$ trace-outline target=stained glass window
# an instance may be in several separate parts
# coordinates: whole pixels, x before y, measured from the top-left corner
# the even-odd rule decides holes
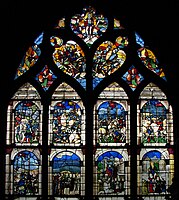
[[[95,150],[94,157],[95,161],[94,176],[95,181],[93,185],[94,189],[94,195],[98,196],[99,199],[103,199],[105,195],[111,199],[115,199],[115,197],[110,197],[117,195],[122,196],[131,194],[129,189],[130,185],[129,181],[130,177],[130,156],[125,146],[129,145],[130,141],[129,120],[130,107],[128,104],[128,97],[122,87],[121,88],[117,82],[113,82],[101,92],[98,98],[95,108],[94,112],[95,126],[96,133],[94,137]]]
[[[140,101],[138,113],[140,117],[138,123],[139,126],[138,131],[138,144],[141,146],[138,150],[138,193],[145,199],[152,199],[154,195],[159,198],[164,199],[167,192],[167,189],[171,183],[174,175],[174,150],[172,146],[173,142],[173,125],[172,109],[169,103],[166,98],[166,96],[162,90],[154,84],[150,82],[144,89],[141,93],[140,97]]]
[[[6,153],[6,194],[11,194],[19,196],[33,196],[40,195],[42,191],[41,188],[41,160],[40,149],[36,146],[42,144],[42,107],[40,101],[40,97],[36,89],[29,83],[26,83],[20,87],[13,97],[9,103],[8,109],[7,132],[6,140],[7,146]],[[9,176],[12,172],[13,177]],[[12,144],[15,148],[12,148]]]
[[[172,104],[168,98],[169,94],[165,90],[168,80],[164,70],[153,52],[145,43],[141,36],[135,31],[131,32],[125,25],[125,21],[101,12],[90,6],[85,6],[80,12],[72,13],[66,17],[58,17],[47,32],[43,31],[34,41],[17,67],[14,80],[15,91],[13,91],[7,108],[7,122],[5,168],[5,199],[31,200],[42,199],[65,200],[92,199],[107,200],[128,199],[163,200],[169,195],[168,189],[171,185],[175,172],[174,128],[173,123],[174,118]]]

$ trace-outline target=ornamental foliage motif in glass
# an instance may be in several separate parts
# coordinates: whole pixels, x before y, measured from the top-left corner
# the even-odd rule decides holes
[[[94,65],[93,66],[93,73],[92,71],[93,77],[93,88],[104,78],[115,72],[117,70],[122,66],[126,59],[126,54],[122,49],[128,45],[128,38],[119,36],[118,38],[117,36],[115,43],[113,44],[112,42],[108,41],[103,42],[97,49],[94,55],[93,60]]]

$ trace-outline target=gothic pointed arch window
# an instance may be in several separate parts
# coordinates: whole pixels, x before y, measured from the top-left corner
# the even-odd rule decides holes
[[[167,86],[167,77],[163,68],[157,58],[154,51],[147,46],[141,36],[136,32],[126,28],[123,21],[115,17],[99,11],[91,6],[86,6],[80,11],[54,20],[53,25],[44,30],[37,35],[33,43],[26,51],[16,71],[13,81],[19,86],[11,97],[8,106],[7,116],[5,186],[5,198],[22,200],[23,199],[47,199],[64,200],[93,199],[108,200],[127,199],[164,200],[169,193],[167,189],[172,183],[175,171],[173,116],[173,109],[165,90]]]

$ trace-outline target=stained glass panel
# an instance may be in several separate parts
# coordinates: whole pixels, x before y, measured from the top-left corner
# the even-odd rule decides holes
[[[160,77],[164,79],[165,81],[166,79],[165,74],[163,70],[163,68],[161,68],[158,61],[156,57],[152,51],[144,47],[141,47],[143,48],[138,49],[138,56],[139,56],[141,60],[147,68],[156,74]]]
[[[140,111],[138,110],[139,117],[140,115],[140,119],[138,122],[138,144],[142,144],[146,146],[153,146],[160,145],[164,146],[167,144],[173,144],[173,119],[172,108],[169,104],[164,93],[154,84],[152,84],[152,83],[145,87],[140,96],[141,101],[140,102]],[[149,100],[145,100],[146,97]]]
[[[78,14],[72,17],[70,25],[73,32],[85,42],[88,46],[88,47],[92,47],[90,46],[107,30],[108,24],[108,19],[101,14],[97,15],[96,12],[96,10],[90,6],[83,9],[83,13],[81,14],[82,15]]]
[[[53,194],[55,196],[64,195],[69,196],[73,195],[71,196],[79,195],[84,193],[84,158],[83,153],[79,150],[72,150],[74,149],[68,150],[64,150],[58,151],[54,149],[51,150],[50,159],[50,163],[49,174],[50,184],[51,190],[50,188],[49,193]]]
[[[129,69],[122,77],[122,79],[126,81],[126,82],[130,87],[133,91],[135,90],[137,86],[141,83],[142,80],[144,80],[144,77],[139,73],[137,68],[132,65]]]
[[[18,103],[15,108],[14,119],[14,124],[15,134],[14,139],[15,137],[15,143],[18,144],[18,143],[25,144],[39,143],[40,134],[39,129],[40,131],[40,111],[37,105],[32,101],[22,101]]]
[[[144,198],[147,199],[152,199],[154,195],[156,199],[165,199],[166,193],[167,195],[167,190],[172,181],[173,175],[174,164],[173,166],[174,153],[172,149],[163,149],[157,148],[155,149],[145,149],[141,150],[139,155],[138,156],[140,160],[138,160],[138,170],[139,174],[138,181],[138,194],[140,194],[147,197]]]
[[[42,107],[40,101],[39,102],[40,97],[36,90],[33,86],[28,83],[25,84],[19,88],[12,98],[11,103],[10,101],[8,106],[7,127],[7,133],[6,138],[7,144],[15,144],[19,146],[30,145],[36,146],[42,142],[41,132],[42,128],[41,129],[42,117]]]
[[[54,51],[52,56],[55,63],[64,73],[69,75],[76,79],[85,89],[86,87],[86,81],[85,77],[86,75],[86,59],[83,51],[79,45],[74,41],[71,40],[66,42],[67,43],[63,45],[63,40],[60,38],[53,36],[50,39],[51,45],[55,47],[55,51]]]
[[[122,198],[123,195],[126,194],[125,195],[129,194],[129,159],[128,154],[126,150],[108,149],[105,149],[101,150],[97,150],[95,154],[95,167],[94,171],[95,175],[94,188],[94,193],[101,199],[103,199],[99,196],[105,196],[110,199],[115,199],[115,195],[119,195],[118,198]],[[114,195],[114,197],[107,197],[113,195]]]
[[[39,161],[35,154],[29,151],[25,150],[26,151],[22,151],[17,154],[14,159],[14,194],[23,195],[38,194],[39,184]]]
[[[45,65],[45,66],[40,73],[37,74],[35,78],[41,85],[44,90],[47,91],[51,85],[52,85],[54,81],[57,77],[47,65]]]
[[[128,98],[124,90],[116,83],[112,83],[112,84],[105,88],[101,93],[95,106],[94,115],[95,122],[96,126],[94,130],[95,130],[94,143],[98,146],[122,146],[129,142],[129,121],[130,115],[127,115],[130,113],[130,109],[127,100]]]
[[[82,144],[84,144],[84,110],[83,105],[78,95],[74,90],[74,89],[65,83],[62,83],[56,90],[52,97],[52,103],[50,109],[50,141],[55,145],[67,145],[78,146]]]
[[[98,130],[98,134],[97,139],[98,137],[98,142],[96,142],[100,145],[102,143],[125,143],[126,141],[126,112],[123,106],[119,103],[112,101],[106,101],[108,102],[103,102],[98,108],[98,126],[97,124]]]
[[[29,198],[26,196],[31,196],[32,199],[34,199],[33,196],[37,196],[37,195],[41,194],[41,161],[40,152],[36,149],[30,149],[26,148],[26,150],[22,150],[15,148],[13,149],[8,149],[6,152],[6,194],[12,194],[19,198]]]
[[[95,88],[98,84],[101,81],[106,77],[113,73],[117,70],[122,66],[126,59],[126,54],[122,49],[126,46],[128,45],[128,38],[119,36],[118,38],[117,36],[115,43],[113,44],[112,42],[108,41],[106,41],[99,45],[94,55],[93,60],[94,65],[93,66],[93,73],[92,71],[93,79],[93,88]]]
[[[26,53],[23,58],[18,68],[17,69],[16,76],[15,74],[15,79],[16,79],[20,76],[22,75],[27,71],[33,66],[34,66],[37,61],[38,60],[40,55],[41,55],[41,48],[40,50],[39,45],[42,43],[43,39],[43,33],[44,35],[43,31],[34,41],[34,45],[33,45],[27,49]]]
[[[81,109],[79,105],[73,101],[71,100],[63,100],[65,101],[58,102],[54,105],[51,111],[51,112],[53,115],[52,128],[53,126],[53,143],[62,143],[60,144],[72,143],[79,144],[81,141]]]

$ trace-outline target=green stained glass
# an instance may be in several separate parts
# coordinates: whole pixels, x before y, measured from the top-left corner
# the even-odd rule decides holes
[[[56,195],[61,195],[65,193],[68,187],[71,195],[75,195],[80,194],[80,190],[81,174],[81,161],[79,157],[79,156],[72,152],[68,151],[64,151],[59,153],[53,158],[52,164],[53,172],[53,194]]]
[[[36,104],[34,102],[30,101],[20,101],[22,102],[18,103],[15,109],[14,123],[15,133],[15,140],[16,144],[20,143],[21,144],[27,144],[38,143],[39,141],[39,135],[40,117],[40,111]]]
[[[111,101],[107,101],[109,102],[104,102],[99,106],[98,111],[98,143],[125,143],[126,141],[126,112],[121,104]]]

